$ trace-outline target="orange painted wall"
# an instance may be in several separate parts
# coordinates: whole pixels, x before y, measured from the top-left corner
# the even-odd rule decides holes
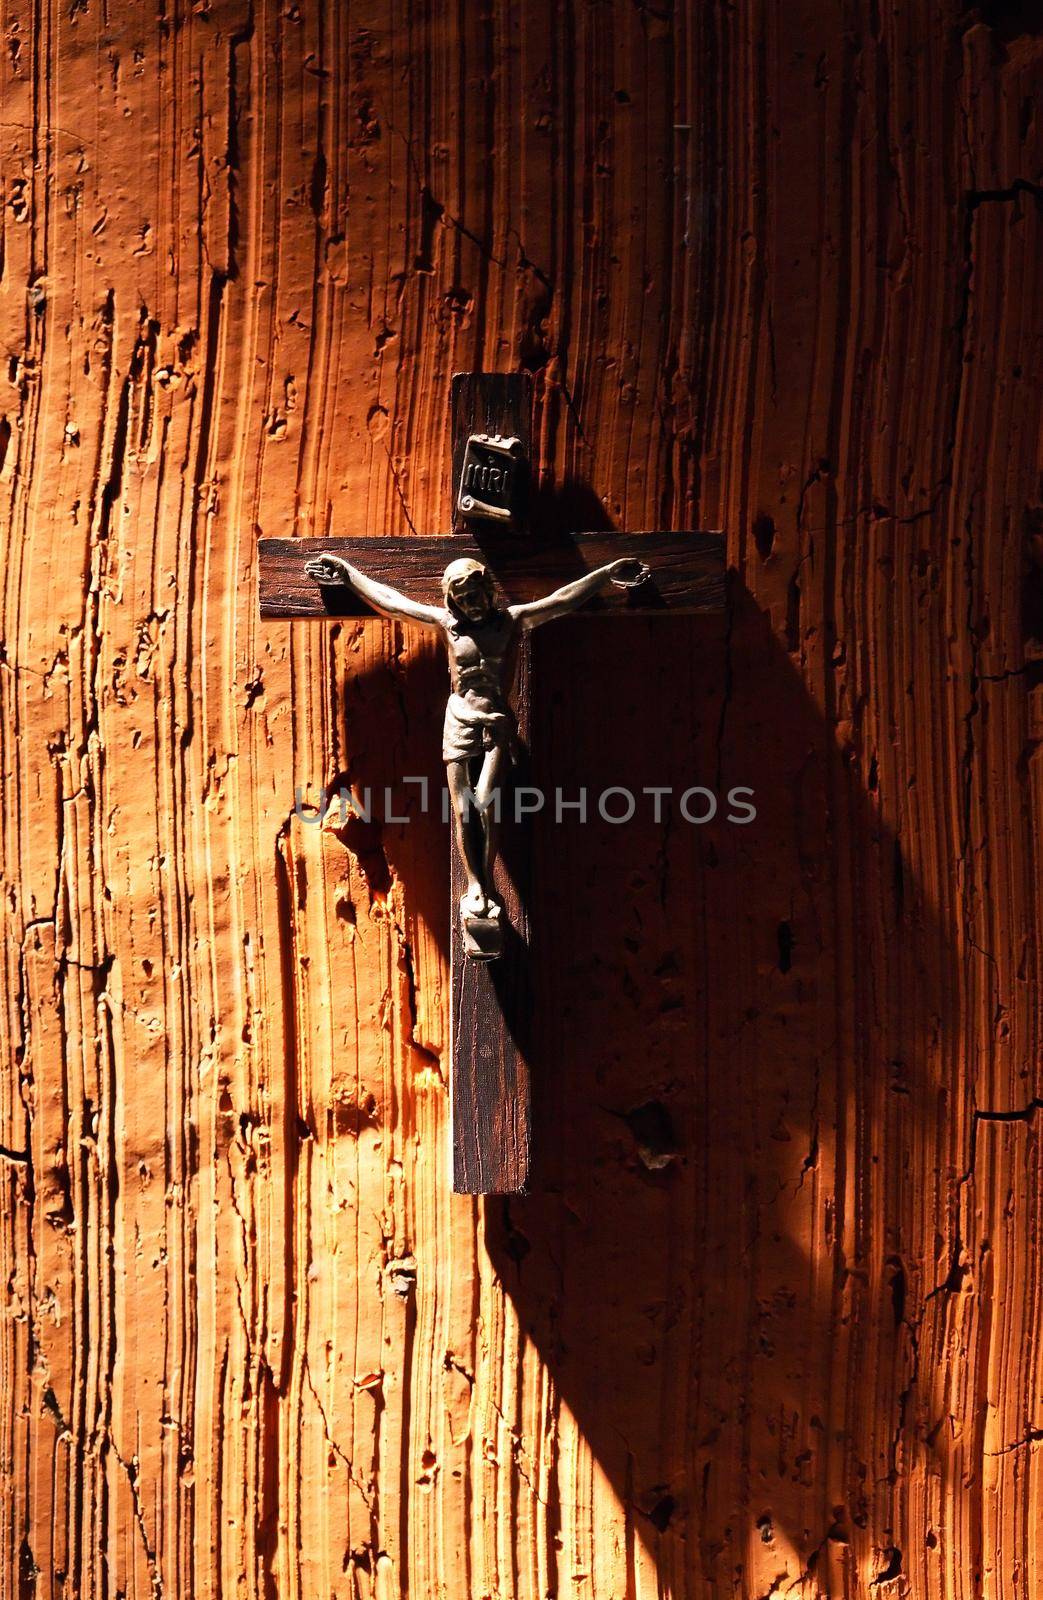
[[[1043,623],[1040,379],[1043,326],[1043,40],[1027,7],[613,0],[478,5],[4,0],[0,57],[0,501],[4,534],[0,724],[6,1066],[0,1082],[0,1451],[3,1600],[426,1597],[1029,1600],[1043,1584],[1039,910]],[[531,370],[544,466],[569,505],[624,527],[724,527],[736,576],[728,618],[548,634],[537,649],[538,767],[562,784],[751,784],[759,809],[751,826],[539,827],[536,846],[539,994],[534,1195],[483,1207],[447,1192],[446,840],[442,824],[316,826],[322,786],[438,773],[439,658],[396,627],[262,625],[255,600],[259,535],[436,531],[446,521],[448,384],[454,369]]]

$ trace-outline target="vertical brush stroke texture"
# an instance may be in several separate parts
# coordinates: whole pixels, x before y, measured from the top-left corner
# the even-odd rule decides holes
[[[487,1597],[1035,1596],[1043,1582],[1039,906],[1043,666],[1041,38],[1017,6],[604,3],[457,4],[8,3],[3,9],[0,348],[0,499],[5,537],[0,702],[6,1069],[0,1081],[3,1283],[0,1597]],[[447,526],[448,385],[453,370],[524,366],[535,374],[540,448],[568,507],[598,500],[618,527],[726,527],[738,579],[727,625],[671,623],[619,651],[591,631],[541,641],[541,765],[569,782],[754,784],[757,824],[543,830],[537,845],[544,998],[535,1137],[545,1166],[531,1200],[487,1208],[450,1195],[446,1133],[446,835],[435,818],[388,827],[322,811],[322,786],[436,772],[441,661],[394,626],[261,624],[255,596],[258,536],[430,531]]]

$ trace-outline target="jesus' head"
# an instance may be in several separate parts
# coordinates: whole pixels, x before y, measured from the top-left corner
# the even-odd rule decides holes
[[[445,570],[442,580],[442,590],[447,607],[458,616],[471,623],[482,623],[494,607],[492,580],[488,570],[483,564],[470,558],[462,558],[452,562]]]

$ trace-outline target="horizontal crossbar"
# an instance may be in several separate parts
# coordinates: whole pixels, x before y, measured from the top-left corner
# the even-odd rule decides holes
[[[650,581],[630,590],[609,587],[585,608],[585,614],[703,613],[719,611],[724,607],[725,562],[723,533],[697,532],[580,533],[552,542],[502,532],[487,537],[441,536],[350,538],[269,538],[260,540],[260,607],[262,616],[289,618],[364,617],[374,614],[345,588],[321,588],[304,570],[306,561],[324,552],[352,561],[370,577],[393,586],[426,603],[440,603],[440,575],[451,561],[470,554],[487,564],[508,604],[534,600],[602,565],[624,557],[638,557],[651,568]]]

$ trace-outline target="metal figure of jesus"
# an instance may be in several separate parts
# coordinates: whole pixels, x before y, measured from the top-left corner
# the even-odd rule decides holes
[[[370,578],[346,560],[331,554],[309,559],[304,571],[322,587],[346,585],[379,614],[438,631],[448,649],[451,687],[443,727],[443,755],[452,802],[456,842],[466,875],[466,890],[460,903],[465,949],[471,957],[488,959],[500,953],[499,923],[501,908],[492,891],[496,849],[494,799],[512,759],[516,727],[506,699],[513,669],[513,648],[520,634],[577,609],[609,583],[628,588],[642,583],[649,569],[635,557],[613,561],[535,601],[501,607],[496,603],[491,574],[481,562],[467,557],[450,562],[442,576],[443,607],[425,604]]]

